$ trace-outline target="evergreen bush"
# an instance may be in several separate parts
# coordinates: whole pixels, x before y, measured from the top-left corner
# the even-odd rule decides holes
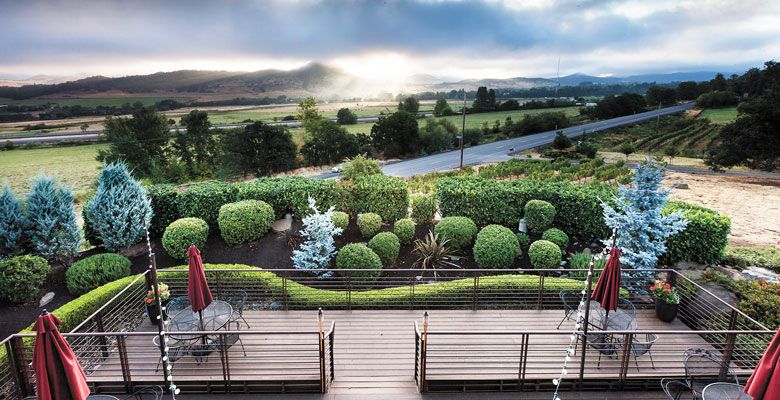
[[[244,200],[238,202],[225,204],[220,208],[218,216],[218,224],[221,236],[226,243],[230,245],[236,245],[256,240],[261,238],[268,232],[274,220],[274,212],[272,207],[263,201],[253,200]]]
[[[514,265],[520,246],[516,236],[510,229],[503,226],[494,224],[484,227],[477,235],[473,250],[474,258],[478,265],[482,268],[490,269],[505,268],[510,268]]]
[[[162,244],[167,253],[172,257],[178,259],[185,259],[187,250],[192,244],[201,249],[206,243],[209,231],[209,225],[202,219],[189,217],[191,218],[181,218],[171,223],[165,230],[162,237]]]
[[[8,184],[4,184],[2,192],[0,195],[0,259],[7,256],[16,254],[20,252],[25,228],[27,223],[26,217],[24,216],[21,203],[15,195]]]
[[[333,211],[331,218],[335,226],[343,230],[347,229],[349,225],[349,214],[341,211]]]
[[[49,260],[68,264],[77,253],[80,243],[80,232],[77,225],[72,188],[57,185],[55,177],[40,175],[33,182],[32,189],[27,199],[26,211],[29,223],[27,232],[34,254],[39,255]]]
[[[43,282],[49,270],[49,265],[45,259],[41,257],[29,255],[24,255],[11,258],[0,262],[0,298],[8,301],[12,303],[22,303],[36,299],[39,292],[39,288]]]
[[[353,213],[377,213],[386,221],[394,221],[406,217],[409,206],[409,192],[406,181],[400,178],[381,175],[371,175],[366,177],[358,178],[345,188],[349,193],[346,207]]]
[[[538,240],[533,242],[529,248],[528,252],[531,264],[536,269],[550,269],[559,268],[562,260],[562,255],[561,250],[555,243],[545,240]]]
[[[382,264],[381,260],[377,254],[365,245],[360,243],[352,243],[346,245],[340,249],[336,257],[336,264],[338,269],[363,269],[368,271],[353,271],[345,272],[345,274],[354,278],[363,278],[367,280],[372,280],[380,276],[381,272]]]
[[[181,218],[178,203],[178,193],[174,184],[156,184],[146,186],[147,196],[149,197],[153,213],[150,230],[150,234],[155,237],[161,236],[167,226],[174,221]]]
[[[400,250],[400,240],[393,232],[381,232],[374,236],[368,243],[368,247],[377,254],[385,267],[391,266],[397,260]]]
[[[138,181],[133,178],[124,163],[107,164],[102,170],[98,180],[98,189],[85,208],[85,215],[89,218],[90,226],[99,242],[109,251],[117,251],[128,247],[145,238],[147,225],[152,221],[152,210],[150,202],[145,190]]]
[[[178,200],[179,214],[183,217],[193,217],[202,219],[211,226],[217,224],[219,210],[223,205],[237,201],[238,195],[238,190],[237,186],[229,183],[217,182],[219,183],[204,183],[193,185],[183,192],[178,194]]]
[[[471,245],[473,242],[478,230],[477,226],[474,221],[467,217],[455,216],[444,218],[435,225],[434,230],[435,234],[449,241],[449,245],[455,250],[461,250]]]
[[[524,232],[518,232],[516,235],[519,244],[522,249],[524,249],[528,247],[531,242],[531,240],[528,234]]]
[[[374,175],[382,175],[380,166],[373,160],[366,158],[362,153],[346,161],[340,173],[342,180],[353,180]]]
[[[274,208],[276,219],[280,219],[287,213],[291,213],[301,219],[311,212],[307,198],[312,197],[320,207],[327,208],[333,205],[340,209],[344,202],[344,190],[337,186],[337,182],[333,180],[307,178],[294,176],[295,177],[267,178],[261,178],[254,181],[236,184],[239,200],[263,200]]]
[[[673,201],[668,203],[663,212],[664,216],[678,212],[688,222],[682,231],[677,232],[666,238],[666,252],[662,258],[662,262],[668,265],[681,261],[693,261],[698,263],[711,265],[720,261],[724,256],[731,228],[731,222],[728,217],[706,208],[682,202]]]
[[[555,228],[551,228],[544,231],[541,238],[554,243],[562,249],[566,249],[568,247],[569,239],[568,235],[560,229]]]
[[[66,272],[66,280],[68,291],[74,295],[81,295],[107,283],[130,275],[131,271],[131,262],[128,258],[118,254],[108,253],[94,255],[78,261],[71,266]]]
[[[334,237],[342,233],[343,229],[336,226],[333,219],[333,205],[323,213],[318,210],[314,198],[310,197],[308,199],[312,212],[303,219],[304,228],[302,231],[302,237],[306,239],[299,249],[294,251],[292,258],[295,268],[307,270],[323,270],[328,267],[332,258],[336,251]],[[330,272],[317,272],[321,278],[331,276]]]
[[[531,200],[524,206],[524,218],[529,231],[534,234],[541,234],[552,225],[554,219],[556,214],[556,210],[554,206],[548,202],[541,200]]]
[[[430,223],[434,218],[436,210],[436,199],[434,194],[428,194],[424,195],[416,195],[411,198],[411,218],[418,224]]]
[[[395,222],[393,231],[398,238],[401,244],[410,244],[414,240],[416,231],[416,226],[414,221],[409,218],[405,218],[407,219],[402,219]]]
[[[364,213],[358,215],[357,220],[357,224],[360,231],[363,237],[368,238],[372,237],[380,231],[382,224],[382,219],[380,215],[373,213]]]

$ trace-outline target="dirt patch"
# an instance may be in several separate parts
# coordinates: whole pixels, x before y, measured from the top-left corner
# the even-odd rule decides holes
[[[669,187],[676,183],[687,183],[690,189],[672,189],[671,199],[685,201],[715,210],[731,218],[732,222],[732,229],[728,244],[736,246],[780,247],[780,181],[715,175],[688,174],[668,171],[663,185]]]

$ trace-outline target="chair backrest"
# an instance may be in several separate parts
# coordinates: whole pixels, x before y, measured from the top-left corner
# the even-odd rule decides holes
[[[738,377],[733,372],[728,364],[718,356],[705,349],[689,349],[684,352],[684,367],[689,386],[701,386],[694,383],[698,382],[716,382],[718,381],[739,383]],[[719,379],[720,374],[722,370],[726,370],[726,375],[723,380]]]
[[[159,386],[149,386],[138,389],[131,396],[126,399],[147,400],[161,400],[164,394],[164,390]]]
[[[661,381],[661,386],[666,395],[669,400],[681,400],[694,399],[694,395],[691,389],[687,385],[686,383],[678,380],[672,380],[664,377]]]
[[[565,309],[568,310],[576,310],[579,306],[580,297],[579,292],[567,291],[560,291],[559,296],[562,302]]]
[[[246,303],[247,297],[246,291],[242,290],[232,290],[226,292],[223,300],[232,306],[233,310],[242,313]]]
[[[167,312],[169,317],[173,316],[190,306],[189,298],[185,296],[179,296],[181,297],[176,297],[170,300],[166,307]]]
[[[658,335],[650,333],[645,335],[644,340],[641,338],[635,338],[631,343],[631,349],[634,356],[637,357],[641,356],[649,352],[654,343],[658,340]]]
[[[618,308],[635,318],[636,316],[636,308],[633,303],[626,299],[622,298],[621,297],[618,301]]]

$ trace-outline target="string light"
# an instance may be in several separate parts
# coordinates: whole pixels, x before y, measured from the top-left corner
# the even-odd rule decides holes
[[[559,377],[552,379],[552,382],[555,386],[555,390],[552,399],[555,400],[562,400],[559,395],[560,385],[565,377],[568,373],[567,365],[571,361],[571,357],[575,355],[576,352],[575,347],[576,343],[575,343],[578,333],[584,326],[587,321],[584,321],[585,316],[584,310],[586,299],[585,298],[587,291],[588,279],[586,279],[584,285],[585,287],[580,291],[581,297],[578,307],[576,317],[573,333],[569,337],[570,341],[566,349],[564,360]],[[592,276],[592,271],[594,264],[594,257],[591,257],[587,274],[588,278]],[[601,257],[603,257],[611,250],[610,246],[605,246],[601,253]],[[613,239],[616,234],[616,230],[613,230]]]

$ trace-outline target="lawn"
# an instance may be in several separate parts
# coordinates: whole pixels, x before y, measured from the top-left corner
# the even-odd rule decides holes
[[[160,101],[169,99],[181,101],[190,101],[189,97],[173,97],[166,96],[162,97],[132,97],[110,98],[63,98],[59,99],[51,98],[37,98],[33,99],[17,100],[5,98],[0,98],[0,104],[27,105],[35,105],[51,103],[56,103],[62,106],[69,106],[80,105],[86,107],[109,106],[121,106],[122,104],[140,102],[147,106],[156,103]]]
[[[726,124],[735,120],[737,116],[737,107],[728,107],[730,108],[707,109],[702,112],[699,116],[701,118],[708,118],[712,123],[719,124]]]
[[[30,181],[41,172],[57,175],[60,180],[73,186],[75,192],[87,190],[98,175],[100,163],[94,159],[98,150],[106,145],[100,144],[63,147],[53,147],[34,149],[22,149],[0,152],[0,175],[3,181],[8,182],[17,193],[27,193]]]

